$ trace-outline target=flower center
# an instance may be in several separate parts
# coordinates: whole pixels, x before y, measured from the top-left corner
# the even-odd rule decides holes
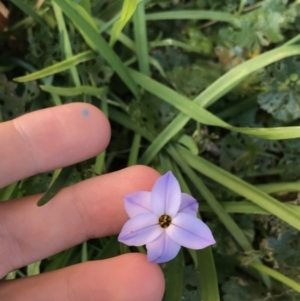
[[[160,216],[159,220],[159,224],[162,228],[166,228],[171,224],[172,218],[170,216],[163,214],[165,215]]]

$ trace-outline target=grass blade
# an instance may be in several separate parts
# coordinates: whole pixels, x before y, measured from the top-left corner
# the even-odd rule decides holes
[[[190,166],[206,176],[210,178],[231,190],[251,201],[257,205],[281,219],[295,228],[300,230],[300,215],[289,207],[270,196],[258,188],[246,182],[213,164],[201,157],[194,155],[182,147],[180,146],[176,146],[177,151],[181,154],[184,159]]]
[[[118,37],[122,30],[130,19],[134,13],[136,9],[137,5],[137,0],[124,0],[124,1],[120,18],[114,25],[112,29],[110,41],[110,46],[113,46],[116,41],[117,41]]]
[[[239,245],[244,251],[252,251],[253,249],[249,241],[244,233],[241,229],[232,218],[224,209],[212,193],[206,186],[203,182],[196,174],[188,165],[180,154],[175,150],[173,146],[169,145],[167,148],[167,150],[172,157],[174,161],[178,164],[189,178],[199,192],[204,198],[213,211]],[[262,274],[261,273],[261,277],[268,288],[272,286],[269,278]]]
[[[71,44],[66,26],[64,19],[63,14],[59,6],[52,0],[52,4],[54,12],[57,22],[60,38],[60,47],[65,58],[67,59],[72,57],[73,55]],[[80,86],[81,85],[79,76],[77,70],[75,66],[73,66],[69,69],[73,80],[73,82],[76,86]]]
[[[193,102],[200,105],[202,107],[206,107],[214,102],[229,91],[248,75],[268,65],[286,57],[300,54],[300,46],[283,46],[267,52],[261,55],[247,61],[230,70],[212,84],[199,95],[195,98]],[[144,153],[140,161],[143,164],[149,164],[155,156],[164,146],[170,140],[183,128],[190,119],[190,118],[183,113],[180,113],[156,138]],[[276,128],[272,132],[272,139],[276,139]],[[267,133],[263,131],[257,134],[262,137]],[[248,134],[252,131],[257,129],[249,129]],[[156,91],[152,89],[150,93],[154,93]],[[299,131],[298,129],[294,128],[294,131]],[[173,99],[167,98],[170,102]]]
[[[178,255],[172,260],[167,263],[166,266],[167,271],[166,272],[166,288],[165,293],[166,295],[165,300],[168,301],[181,301],[182,299],[182,293],[183,271],[183,253],[182,249],[181,249]]]
[[[219,301],[220,299],[217,274],[213,254],[211,246],[201,250],[189,250],[192,257],[195,251],[196,258],[194,259],[197,263],[196,267],[199,272],[200,279],[201,295],[203,300],[210,301]],[[187,185],[179,169],[176,164],[172,164],[174,165],[173,169],[175,174],[178,179],[183,191],[187,193],[191,194]],[[198,212],[198,216],[200,219],[200,215]]]
[[[39,23],[41,25],[46,25],[46,23],[43,18],[40,17],[35,11],[32,7],[27,4],[22,0],[11,0],[11,2],[17,6],[20,9],[27,15],[31,17],[32,17],[32,19]]]
[[[227,13],[214,11],[196,10],[181,10],[177,11],[170,11],[154,13],[150,13],[146,15],[146,17],[147,21],[168,20],[187,20],[185,19],[192,20],[209,20],[226,22],[236,24],[238,24],[238,20],[231,14]]]
[[[58,176],[55,180],[51,186],[46,192],[40,199],[37,203],[38,206],[42,206],[49,202],[60,190],[65,184],[71,173],[73,169],[73,165],[72,165],[62,169]]]
[[[139,92],[138,87],[132,79],[127,69],[123,64],[119,57],[116,54],[109,46],[103,37],[99,34],[95,24],[91,15],[87,13],[85,9],[69,0],[61,1],[57,0],[53,0],[57,5],[61,7],[62,10],[74,24],[86,42],[91,48],[91,49],[100,54],[101,54],[116,72],[135,96],[137,96]]]
[[[149,56],[147,33],[146,23],[145,16],[145,4],[142,2],[138,4],[136,12],[133,19],[134,23],[134,32],[136,49],[139,65],[139,67],[140,71],[146,75],[150,74],[149,60]]]
[[[38,71],[33,72],[30,74],[20,77],[14,78],[14,81],[19,82],[24,82],[31,81],[39,79],[67,70],[80,63],[88,61],[92,59],[96,58],[97,55],[92,51],[88,51],[75,55],[70,58]]]
[[[259,206],[248,201],[242,201],[238,202],[220,202],[221,205],[227,213],[236,213],[251,214],[255,214],[270,215],[271,213],[260,207]],[[286,206],[292,210],[300,214],[300,208],[298,205],[286,204],[284,205]],[[212,210],[207,204],[203,204],[200,208],[200,211],[207,212],[211,212]]]
[[[199,264],[199,269],[198,267],[199,272],[201,287],[201,294],[202,300],[209,301],[219,301],[220,299],[218,285],[218,280],[212,251],[211,247],[209,247],[204,249],[196,251]]]
[[[254,263],[250,263],[249,266],[263,273],[264,273],[277,280],[296,291],[300,293],[300,284],[296,282],[290,278],[273,269],[261,264],[260,264],[256,262],[252,262]]]
[[[198,104],[181,95],[173,90],[143,74],[131,69],[130,72],[134,80],[146,90],[167,102],[175,107],[190,118],[194,119],[200,123],[208,125],[222,127],[229,130],[255,136],[261,138],[273,140],[288,139],[300,137],[300,126],[273,128],[242,128],[234,127],[227,123],[208,111]]]
[[[104,87],[98,88],[90,86],[69,87],[59,87],[42,85],[40,87],[43,91],[69,97],[70,96],[75,96],[83,94],[91,95],[97,97],[107,93],[108,89],[108,87]]]

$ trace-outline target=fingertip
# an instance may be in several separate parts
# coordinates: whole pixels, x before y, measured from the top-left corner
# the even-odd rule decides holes
[[[164,276],[160,267],[156,264],[149,262],[146,255],[138,253],[133,253],[120,256],[121,261],[122,259],[124,268],[122,271],[122,275],[124,287],[124,299],[120,298],[120,300],[129,301],[136,301],[140,300],[147,301],[161,301],[164,293],[165,287],[165,283]],[[134,297],[131,293],[135,290],[136,294]]]
[[[7,176],[0,178],[0,186],[4,186],[19,179],[30,176],[34,174],[56,169],[88,159],[97,155],[106,148],[110,140],[111,131],[109,122],[105,114],[93,105],[85,103],[72,103],[32,112],[19,117],[11,121],[5,122],[0,126],[1,140],[1,146],[0,153],[2,173]]]
[[[64,301],[80,301],[84,300],[97,301],[109,300],[118,301],[161,301],[164,293],[164,277],[158,265],[148,262],[145,255],[136,253],[134,254],[127,254],[104,260],[86,262],[36,276],[9,281],[0,282],[0,299],[4,300],[25,301],[23,300]]]
[[[148,166],[142,165],[135,165],[124,169],[121,171],[125,171],[127,174],[127,178],[128,176],[130,177],[142,187],[144,182],[144,184],[145,188],[140,188],[140,190],[151,190],[153,186],[156,181],[160,176],[159,172],[158,172],[154,169]]]
[[[93,139],[94,147],[94,152],[99,153],[106,148],[110,141],[111,133],[111,129],[109,121],[107,117],[100,109],[93,105],[86,103],[82,103],[78,102],[61,106],[63,118],[66,111],[68,112],[67,115],[71,114],[74,119],[75,125],[76,123],[75,117],[77,120],[77,124],[86,132],[83,132],[83,138],[84,140],[84,135]]]
[[[98,275],[98,277],[88,277],[95,280],[89,284],[91,284],[90,289],[92,291],[97,291],[103,296],[105,300],[124,301],[161,301],[164,293],[165,283],[163,273],[158,265],[148,262],[146,255],[137,253],[129,253],[131,254],[126,254],[97,263],[99,267],[95,269],[95,265],[90,263],[92,269],[92,265],[93,265],[95,276]],[[102,288],[101,292],[99,292],[99,283],[103,283],[105,280],[106,286]],[[110,271],[102,280],[103,272],[106,271]],[[101,272],[97,269],[101,267]]]

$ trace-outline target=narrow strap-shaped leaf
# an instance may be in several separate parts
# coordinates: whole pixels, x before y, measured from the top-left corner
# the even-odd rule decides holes
[[[195,98],[193,102],[204,108],[205,107],[211,104],[228,92],[250,74],[266,66],[286,57],[300,54],[300,46],[296,46],[283,46],[267,52],[245,62],[232,69],[218,79]],[[140,163],[148,165],[155,156],[164,146],[168,142],[181,130],[190,119],[189,114],[186,115],[183,111],[156,137],[156,138],[147,149],[141,158]],[[287,134],[275,129],[271,132],[265,132],[265,128],[255,133],[262,137],[266,134],[268,135],[272,134],[273,138],[272,139],[276,139],[276,134]],[[165,101],[172,101],[172,96],[170,99],[171,94],[167,92],[168,96],[168,100],[164,98]],[[155,94],[156,90],[152,88],[149,92]],[[292,129],[292,131],[296,132],[300,131],[296,128]],[[256,129],[249,129],[248,134],[252,131],[256,131]],[[270,135],[267,139],[271,139]],[[178,92],[176,97],[179,95]]]
[[[249,266],[263,273],[264,273],[277,280],[296,291],[300,293],[300,284],[295,281],[292,279],[275,270],[264,265],[260,264],[256,262],[253,262],[249,264]]]
[[[42,206],[49,202],[60,190],[65,184],[69,177],[73,169],[73,165],[63,168],[51,186],[39,200],[37,203],[38,206]]]
[[[74,55],[73,54],[72,48],[67,29],[64,18],[63,14],[59,6],[52,0],[52,4],[57,23],[58,29],[59,30],[60,46],[62,52],[65,58],[70,58]],[[79,75],[75,66],[72,66],[69,70],[73,80],[73,82],[76,86],[80,86],[81,82],[80,81]]]
[[[221,184],[256,204],[281,219],[295,228],[300,230],[300,215],[289,207],[279,201],[278,201],[261,190],[237,177],[199,156],[194,156],[191,152],[180,146],[175,147],[184,159],[190,166],[206,176]]]
[[[196,251],[199,264],[201,261],[201,266],[198,267],[200,279],[201,287],[201,296],[202,300],[209,301],[218,301],[220,300],[220,296],[219,294],[217,272],[216,274],[215,264],[211,247],[209,247],[204,249]],[[205,273],[201,271],[206,271],[209,269],[209,273]],[[202,259],[205,258],[205,260]]]
[[[14,81],[19,82],[24,82],[31,81],[46,77],[63,71],[67,70],[80,63],[88,61],[92,59],[96,58],[97,55],[92,51],[86,51],[79,54],[73,56],[63,61],[50,66],[38,71],[33,72],[30,74],[23,76],[15,78],[14,77]]]
[[[37,262],[32,263],[27,266],[27,276],[32,276],[41,274],[40,273],[40,267],[41,261],[37,261]]]
[[[183,253],[182,249],[181,249],[177,256],[172,260],[165,265],[167,265],[166,280],[166,292],[165,290],[166,295],[165,300],[168,301],[181,301],[182,299],[182,293],[183,271]]]
[[[238,24],[238,19],[233,16],[233,15],[228,13],[215,11],[195,10],[179,10],[177,11],[169,11],[154,13],[150,13],[146,15],[146,19],[149,21],[164,20],[188,20],[186,19],[193,20],[209,20],[227,22],[235,24]]]
[[[46,24],[43,18],[40,17],[39,14],[36,13],[34,9],[33,9],[23,0],[11,0],[12,4],[13,3],[26,14],[31,17],[37,22],[42,25],[46,25]]]
[[[98,253],[94,259],[106,259],[114,257],[118,255],[119,241],[118,243],[117,236],[111,236],[104,246],[102,250],[99,252]]]
[[[135,5],[134,9],[135,11],[133,21],[134,26],[134,30],[135,46],[137,54],[137,58],[139,63],[139,67],[140,71],[147,75],[150,74],[149,60],[148,49],[148,44],[146,27],[145,14],[145,7],[143,2],[137,4],[137,0],[132,1],[131,5]],[[135,133],[133,140],[132,145],[129,156],[127,165],[130,166],[137,164],[139,151],[141,140],[141,135]],[[125,6],[125,1],[124,4]]]
[[[148,45],[147,30],[145,16],[145,3],[142,2],[137,5],[136,11],[133,18],[134,28],[134,33],[135,47],[139,64],[139,68],[142,73],[149,76],[150,72],[149,59],[149,52]]]
[[[300,137],[300,126],[270,128],[241,128],[232,126],[216,116],[198,104],[181,95],[175,91],[139,72],[131,69],[130,73],[136,82],[146,90],[172,105],[189,117],[203,124],[220,127],[237,132],[255,136],[261,138],[273,140],[288,139]]]
[[[114,44],[117,40],[118,37],[122,30],[130,19],[134,13],[135,9],[136,11],[137,3],[138,3],[137,0],[124,0],[124,1],[120,18],[114,25],[112,30],[110,42],[110,46],[114,45]]]
[[[205,124],[223,127],[224,128],[238,132],[256,136],[261,138],[272,139],[285,139],[299,137],[300,135],[300,127],[298,126],[293,127],[271,128],[242,128],[234,127],[225,122],[202,107],[194,102],[193,102],[169,88],[134,70],[130,70],[131,74],[138,84],[139,84],[145,89],[169,103],[177,108],[182,112],[199,122]],[[141,163],[148,163],[148,161],[144,162],[145,158],[145,154],[141,159]],[[170,131],[174,131],[174,129],[170,127]],[[179,131],[182,128],[178,128]]]
[[[184,159],[176,150],[172,145],[168,145],[167,149],[168,153],[172,156],[175,162],[181,167],[184,172],[189,178],[199,192],[204,198],[213,211],[218,217],[228,231],[236,241],[241,248],[245,251],[253,251],[252,246],[245,234],[230,215],[226,212],[222,206],[218,201],[213,194],[185,161]],[[272,286],[269,278],[263,274],[260,275],[268,289]]]
[[[264,209],[260,206],[259,206],[258,202],[254,203],[248,202],[226,202],[222,204],[227,213],[242,213],[265,214],[271,214],[269,210]],[[110,118],[116,122],[133,131],[138,133],[148,140],[152,141],[156,138],[151,135],[148,131],[138,126],[126,115],[110,107]],[[294,183],[282,183],[282,185],[279,183],[259,185],[260,186],[255,187],[263,192],[269,193],[281,191],[300,191],[300,183],[296,182]],[[288,207],[293,211],[296,211],[300,215],[300,207],[296,205],[282,204],[283,206]],[[210,212],[213,210],[208,206],[202,203],[200,210]],[[224,183],[223,179],[227,179],[225,174],[224,178],[220,179],[221,184],[226,185],[226,180]],[[214,175],[210,176],[214,179]],[[224,169],[218,168],[222,171]],[[248,186],[252,187],[249,183]],[[197,156],[194,157],[198,158]]]
[[[251,202],[247,201],[242,201],[236,202],[232,201],[234,202],[219,202],[227,213],[234,213],[253,214],[270,215],[272,214],[268,211]],[[288,204],[284,204],[292,210],[296,212],[300,215],[300,206],[296,205]],[[202,212],[210,212],[213,210],[206,204],[202,204],[200,208],[201,213]]]
[[[98,97],[108,92],[108,87],[104,87],[98,88],[90,86],[67,87],[59,87],[42,85],[39,87],[44,91],[51,93],[54,93],[63,96],[75,96],[79,95],[84,94],[90,95]]]
[[[201,293],[202,300],[211,301],[219,301],[220,299],[217,274],[213,254],[211,246],[201,250],[189,250],[191,255],[196,263],[196,268],[199,272]],[[173,160],[173,170],[176,177],[178,179],[183,191],[191,194],[182,174],[177,166]],[[200,213],[198,213],[198,217],[200,217]],[[195,254],[196,258],[194,258]]]
[[[0,202],[3,201],[9,200],[11,197],[14,191],[17,186],[18,182],[14,182],[16,183],[13,183],[7,186],[0,189]]]
[[[57,255],[56,256],[56,260],[52,260],[46,265],[44,270],[43,271],[43,272],[47,272],[56,270],[62,267],[66,267],[68,264],[69,266],[73,259],[74,260],[80,260],[79,255],[81,255],[77,252],[76,247],[73,247]]]
[[[81,34],[84,39],[91,49],[100,54],[104,57],[111,66],[117,73],[134,95],[137,96],[139,92],[138,87],[132,79],[127,69],[122,62],[115,52],[111,49],[105,40],[98,32],[97,28],[91,15],[81,6],[76,4],[69,0],[53,0],[57,4],[73,23]]]

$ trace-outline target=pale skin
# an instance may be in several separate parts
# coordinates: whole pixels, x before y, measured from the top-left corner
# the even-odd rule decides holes
[[[147,166],[135,166],[112,173],[92,178],[62,190],[49,203],[42,207],[37,207],[36,203],[41,195],[35,195],[16,200],[0,203],[0,280],[9,272],[50,256],[90,239],[119,233],[123,225],[128,219],[124,209],[122,196],[140,190],[150,190],[160,174]],[[81,103],[74,103],[27,114],[12,121],[0,123],[0,187],[4,187],[23,178],[76,163],[97,155],[107,147],[110,139],[110,125],[104,114],[93,106]],[[84,263],[32,277],[0,282],[0,301],[7,301],[78,301],[161,301],[164,290],[164,279],[160,268],[155,264],[149,263],[145,255],[139,254],[128,254],[109,259]]]

